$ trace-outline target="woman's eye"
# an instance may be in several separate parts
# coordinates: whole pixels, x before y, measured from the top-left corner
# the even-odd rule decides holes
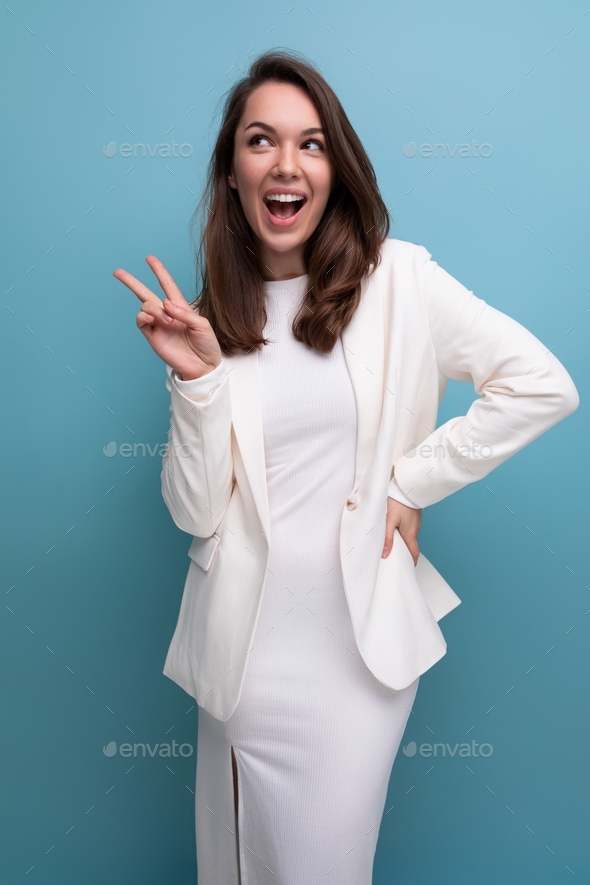
[[[256,145],[263,141],[269,142],[268,138],[262,135],[255,135],[249,140],[248,144],[251,145]]]
[[[323,151],[324,149],[323,145],[320,141],[311,140],[304,143],[303,147],[310,147],[314,150],[318,150]]]
[[[270,144],[270,139],[262,134],[258,134],[251,137],[248,142],[248,146],[266,146]],[[314,151],[324,151],[324,147],[321,142],[314,140],[309,140],[302,144],[302,148]]]

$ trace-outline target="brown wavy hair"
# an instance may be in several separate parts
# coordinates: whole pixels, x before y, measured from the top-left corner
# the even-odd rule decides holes
[[[201,281],[201,289],[193,305],[211,324],[223,352],[228,355],[261,347],[268,341],[262,336],[266,319],[262,272],[257,251],[256,238],[245,217],[237,191],[231,188],[228,181],[233,159],[235,134],[249,96],[259,86],[270,81],[293,84],[305,91],[317,109],[325,135],[327,152],[335,171],[334,186],[319,224],[304,246],[304,262],[308,276],[308,290],[292,325],[294,337],[317,351],[327,353],[332,350],[338,337],[350,321],[360,301],[362,278],[376,268],[380,259],[380,249],[389,229],[388,213],[378,188],[375,171],[337,96],[316,68],[297,52],[272,49],[253,60],[247,75],[231,88],[224,102],[221,125],[210,161],[205,189],[191,221],[200,220],[200,245],[197,251],[197,271]]]

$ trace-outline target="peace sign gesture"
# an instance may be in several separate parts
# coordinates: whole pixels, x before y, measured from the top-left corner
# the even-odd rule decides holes
[[[152,348],[163,361],[177,371],[182,380],[192,380],[210,372],[221,362],[222,354],[218,341],[208,320],[198,315],[188,303],[164,266],[154,255],[146,256],[146,262],[157,278],[165,296],[162,300],[131,274],[119,268],[113,272],[113,276],[129,288],[143,304],[136,318],[136,324]]]

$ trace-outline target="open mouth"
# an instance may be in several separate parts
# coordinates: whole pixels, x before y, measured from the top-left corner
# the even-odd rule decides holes
[[[307,200],[304,196],[293,194],[271,194],[263,199],[270,213],[275,217],[281,219],[286,219],[294,217],[301,209]]]

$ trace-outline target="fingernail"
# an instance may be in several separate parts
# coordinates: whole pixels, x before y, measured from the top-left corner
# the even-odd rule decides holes
[[[162,318],[165,323],[171,323],[174,321],[172,317],[168,316],[165,312],[162,314]]]

